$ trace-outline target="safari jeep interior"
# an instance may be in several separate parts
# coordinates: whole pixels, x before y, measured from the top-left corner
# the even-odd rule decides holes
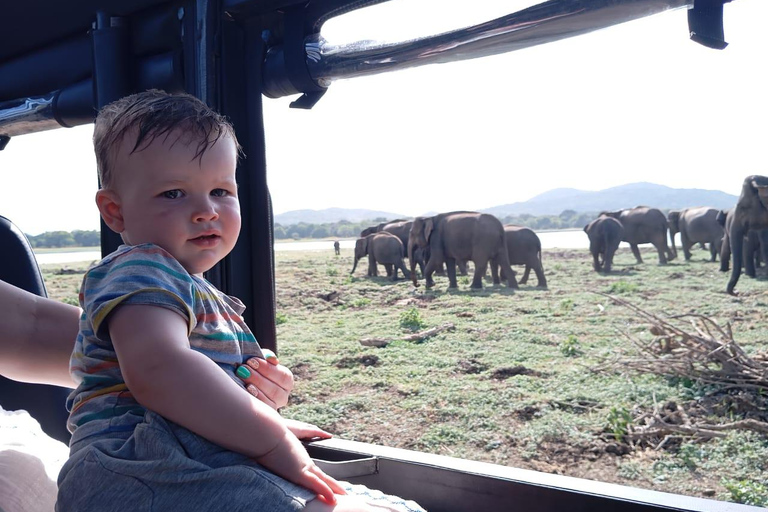
[[[27,0],[23,2],[3,2],[0,12],[0,150],[25,134],[92,123],[98,108],[124,95],[151,88],[190,92],[231,119],[247,157],[238,168],[243,226],[236,249],[206,276],[224,292],[240,297],[247,306],[246,320],[263,346],[277,350],[272,210],[267,186],[263,103],[273,98],[295,96],[292,108],[311,109],[338,80],[429,64],[483,57],[577,36],[604,27],[679,8],[687,9],[691,42],[715,49],[724,49],[723,14],[725,0],[550,0],[474,26],[394,44],[361,43],[331,48],[321,37],[323,24],[331,18],[385,0],[75,0]],[[556,511],[651,510],[721,511],[758,510],[753,507],[652,491],[343,440],[311,443],[310,452],[331,475],[415,500],[433,512],[496,510]],[[49,434],[66,442],[64,390],[5,381],[0,384],[0,402],[31,410]],[[0,275],[2,279],[44,296],[45,290],[33,254],[22,232],[7,218],[0,221]],[[120,244],[117,235],[102,228],[102,254],[108,254]]]

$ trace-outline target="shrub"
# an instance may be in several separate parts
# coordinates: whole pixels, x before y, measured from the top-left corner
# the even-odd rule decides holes
[[[579,355],[580,351],[580,344],[577,337],[574,335],[569,335],[566,339],[561,342],[559,347],[562,354],[567,357],[573,357]]]
[[[630,283],[625,281],[617,281],[610,286],[608,293],[617,294],[631,293],[638,290],[638,285],[634,283]]]
[[[425,327],[426,323],[421,319],[419,311],[414,307],[404,311],[400,314],[400,321],[399,321],[401,328],[413,331],[415,331]]]
[[[764,507],[768,506],[768,485],[749,480],[727,480],[722,483],[729,493],[732,501],[743,504]]]
[[[632,422],[632,417],[630,411],[626,408],[622,406],[612,406],[609,412],[607,420],[607,428],[608,432],[612,433],[615,439],[619,442],[628,433],[628,429]]]

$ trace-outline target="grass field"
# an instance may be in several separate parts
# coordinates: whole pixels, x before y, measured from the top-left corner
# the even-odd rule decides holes
[[[628,436],[652,413],[678,408],[694,423],[725,424],[749,418],[768,426],[767,389],[725,389],[688,379],[633,372],[625,362],[639,355],[631,337],[643,343],[654,340],[649,321],[600,293],[613,295],[662,318],[693,313],[705,315],[733,329],[733,337],[749,356],[758,357],[768,349],[765,313],[768,302],[768,281],[741,277],[736,298],[724,293],[727,278],[703,251],[695,251],[692,261],[659,266],[654,252],[644,250],[645,263],[637,265],[628,250],[619,251],[611,276],[595,274],[587,250],[544,251],[544,265],[550,289],[537,290],[535,276],[517,292],[487,283],[482,291],[469,290],[470,277],[459,277],[459,290],[447,290],[447,278],[437,276],[434,290],[414,289],[410,282],[364,277],[365,263],[351,277],[352,250],[342,250],[341,257],[327,252],[276,252],[280,360],[296,374],[296,388],[284,415],[318,424],[344,438],[658,490],[766,506],[768,502],[768,436],[754,429],[725,429],[706,442],[683,435],[630,441]],[[43,268],[50,295],[68,302],[75,300],[84,265],[50,265]],[[408,336],[433,328],[445,329],[430,337],[408,341]],[[696,332],[687,319],[670,320],[685,331]],[[375,339],[387,344],[381,348],[362,345],[361,341]]]

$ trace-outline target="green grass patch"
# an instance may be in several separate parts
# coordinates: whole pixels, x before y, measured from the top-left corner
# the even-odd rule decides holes
[[[662,450],[643,450],[621,455],[611,451],[610,445],[621,445],[635,410],[651,411],[661,403],[704,400],[713,389],[687,379],[595,370],[608,360],[638,355],[626,332],[641,340],[653,340],[649,324],[597,292],[613,294],[661,317],[691,313],[707,314],[723,326],[730,324],[737,342],[749,355],[765,351],[768,286],[764,275],[755,280],[742,275],[737,298],[724,293],[728,276],[702,257],[661,266],[655,263],[655,251],[643,247],[646,263],[637,264],[629,249],[618,251],[611,275],[594,273],[588,250],[544,250],[543,259],[549,287],[546,291],[525,286],[514,292],[485,278],[483,290],[471,290],[471,280],[460,275],[458,289],[449,290],[447,276],[436,276],[434,289],[414,288],[408,280],[388,281],[381,266],[377,278],[348,275],[354,261],[350,253],[275,252],[279,359],[294,372],[295,389],[283,415],[320,425],[343,438],[658,490],[760,505],[768,477],[768,438],[755,432],[731,431],[724,437],[703,443],[671,442]],[[42,268],[50,296],[75,302],[85,268],[49,264]],[[455,327],[416,342],[402,340],[406,334],[449,324]],[[708,419],[715,423],[740,419],[733,409],[725,408]],[[364,347],[359,341],[374,338],[391,341],[385,348]]]

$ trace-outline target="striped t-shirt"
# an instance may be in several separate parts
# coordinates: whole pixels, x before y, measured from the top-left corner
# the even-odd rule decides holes
[[[94,420],[105,420],[104,429],[108,428],[109,419],[129,413],[143,414],[143,408],[135,401],[122,376],[116,354],[109,335],[108,324],[110,313],[117,307],[125,304],[158,306],[177,311],[187,322],[191,348],[209,357],[243,387],[242,381],[234,377],[234,367],[252,356],[263,357],[258,343],[241,316],[245,308],[241,301],[221,292],[204,279],[191,275],[165,250],[153,244],[143,244],[136,246],[121,246],[88,271],[85,275],[80,293],[80,304],[84,312],[80,321],[80,329],[70,363],[70,373],[78,386],[69,396],[67,407],[70,412],[68,427],[71,432]],[[87,430],[91,433],[102,431],[98,424],[91,424]]]

